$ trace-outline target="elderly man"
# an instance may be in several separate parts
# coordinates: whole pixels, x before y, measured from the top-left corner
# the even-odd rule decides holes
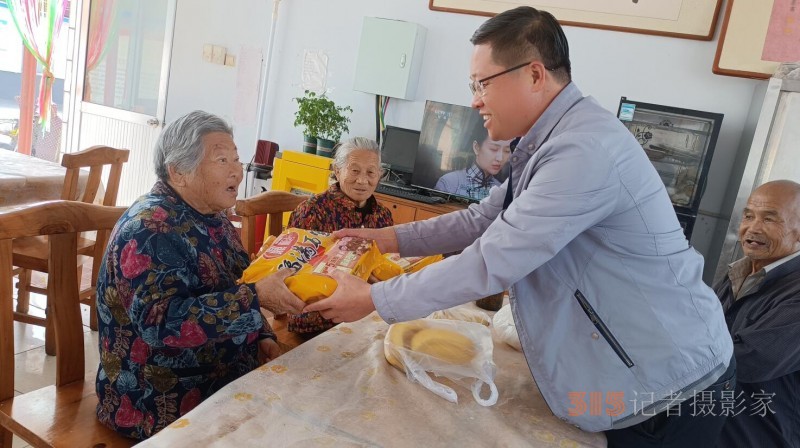
[[[790,447],[800,446],[800,415],[797,405],[800,394],[800,264],[800,184],[786,180],[768,182],[756,189],[748,199],[739,230],[739,237],[745,257],[731,264],[727,276],[714,288],[721,300],[727,323],[734,342],[734,352],[738,367],[736,391],[729,399],[731,414],[723,430],[718,446],[725,447],[753,446]]]

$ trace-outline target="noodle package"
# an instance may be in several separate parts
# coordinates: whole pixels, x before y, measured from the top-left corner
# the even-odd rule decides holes
[[[402,257],[396,253],[386,253],[375,268],[372,273],[378,280],[383,281],[402,274],[416,272],[428,265],[443,259],[442,255],[438,255],[421,257]]]
[[[253,283],[281,269],[292,268],[298,273],[287,278],[285,282],[288,288],[301,299],[309,303],[328,297],[336,288],[336,282],[328,276],[337,269],[366,280],[382,257],[373,241],[352,237],[345,237],[337,240],[328,233],[292,228],[288,228],[276,238],[267,240],[256,258],[244,272],[240,281],[244,283]]]

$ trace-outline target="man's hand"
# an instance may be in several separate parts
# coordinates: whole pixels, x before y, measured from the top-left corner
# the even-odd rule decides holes
[[[347,236],[353,236],[375,241],[381,253],[395,253],[399,252],[398,242],[395,232],[394,227],[387,227],[379,229],[368,229],[364,228],[350,229],[345,229],[333,232],[333,237],[340,238]]]
[[[282,351],[276,341],[270,338],[259,340],[258,345],[259,350],[258,355],[259,363],[264,364],[276,358],[282,354]]]
[[[284,280],[295,272],[291,269],[281,269],[274,273],[258,281],[254,284],[260,305],[275,314],[280,314],[289,313],[296,314],[302,311],[305,303],[291,292],[285,285]]]
[[[337,288],[330,297],[306,306],[303,312],[319,311],[323,317],[330,319],[337,323],[342,322],[352,322],[361,319],[375,310],[370,291],[370,285],[359,278],[336,269],[331,276],[337,281]]]

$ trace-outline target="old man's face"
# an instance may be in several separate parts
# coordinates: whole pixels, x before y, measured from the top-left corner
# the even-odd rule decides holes
[[[747,201],[739,231],[739,236],[743,251],[753,262],[753,273],[765,266],[800,250],[800,196],[795,188],[779,183],[768,183],[755,190]]]

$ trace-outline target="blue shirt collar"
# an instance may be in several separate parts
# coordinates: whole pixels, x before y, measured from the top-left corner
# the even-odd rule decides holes
[[[539,147],[554,127],[569,109],[573,105],[578,101],[583,98],[583,94],[573,82],[569,82],[553,100],[527,133],[520,141],[516,147],[530,153]]]

